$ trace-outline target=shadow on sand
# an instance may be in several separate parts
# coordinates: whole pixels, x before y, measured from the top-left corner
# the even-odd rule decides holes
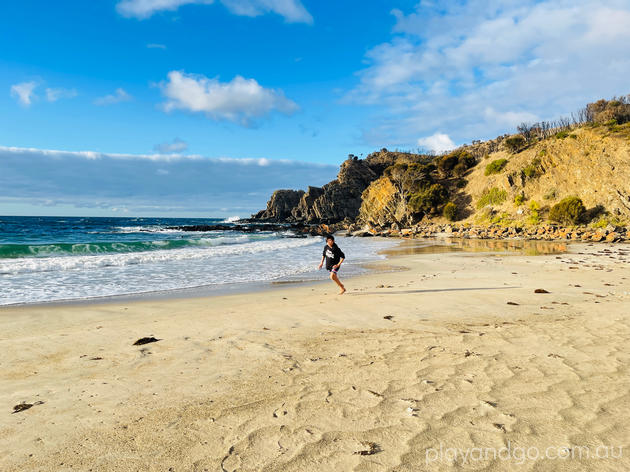
[[[506,287],[477,287],[459,288],[437,289],[425,289],[407,290],[381,291],[377,292],[371,291],[372,292],[350,293],[346,293],[349,295],[371,295],[406,294],[421,293],[442,292],[465,291],[492,290],[500,290],[505,289],[522,288],[519,286],[508,286]]]

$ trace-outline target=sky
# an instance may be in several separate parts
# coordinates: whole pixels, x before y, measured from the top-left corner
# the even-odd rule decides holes
[[[514,131],[518,124],[563,116],[594,100],[629,93],[630,0],[593,1],[467,0],[440,2],[409,0],[343,0],[67,0],[60,2],[26,0],[2,3],[0,23],[0,214],[126,216],[246,216],[263,207],[273,189],[321,185],[335,177],[339,164],[351,153],[362,156],[381,148],[443,152],[476,139],[486,139]]]

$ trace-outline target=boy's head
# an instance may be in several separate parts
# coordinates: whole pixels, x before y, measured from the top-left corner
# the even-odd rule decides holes
[[[332,235],[327,235],[326,238],[326,242],[329,247],[332,247],[334,243],[334,236]]]

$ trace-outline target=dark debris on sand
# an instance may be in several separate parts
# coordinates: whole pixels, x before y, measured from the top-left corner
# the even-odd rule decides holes
[[[33,403],[28,403],[24,402],[14,406],[13,409],[13,414],[21,412],[27,410],[36,405],[39,405],[45,403],[42,401],[38,401]]]
[[[161,340],[154,337],[144,337],[137,340],[137,341],[132,344],[135,346],[143,345],[145,344],[152,343],[160,341]]]
[[[382,451],[381,447],[377,444],[372,442],[362,442],[363,445],[367,447],[367,449],[354,452],[355,455],[373,455],[378,453]]]

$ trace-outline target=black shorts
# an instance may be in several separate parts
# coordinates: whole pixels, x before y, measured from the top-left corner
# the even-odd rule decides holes
[[[340,266],[336,268],[335,268],[331,266],[330,268],[327,268],[328,271],[336,274],[336,272],[337,274],[340,268]]]

